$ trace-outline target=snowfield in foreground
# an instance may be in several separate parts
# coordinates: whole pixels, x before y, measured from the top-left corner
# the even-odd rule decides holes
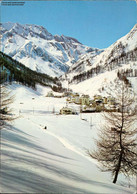
[[[97,138],[97,131],[103,122],[102,118],[100,114],[88,114],[63,116],[55,114],[65,105],[65,98],[49,98],[45,97],[48,89],[41,88],[39,87],[37,92],[25,87],[14,84],[10,87],[16,95],[16,100],[12,106],[16,115],[21,116],[13,122],[9,129],[3,129],[1,132],[1,178],[0,176],[1,187],[0,192],[3,193],[68,193],[116,193],[135,193],[135,180],[128,181],[121,175],[119,175],[117,184],[112,184],[111,174],[102,172],[97,167],[98,165],[96,161],[92,159],[86,154],[86,149],[94,149],[94,138]],[[78,111],[80,107],[76,107]],[[53,108],[55,112],[53,115]],[[45,130],[45,126],[48,128]]]

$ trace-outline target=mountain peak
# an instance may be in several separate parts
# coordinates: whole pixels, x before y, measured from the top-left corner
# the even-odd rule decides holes
[[[59,76],[65,73],[71,65],[77,61],[80,56],[90,51],[92,52],[96,50],[96,49],[91,48],[82,44],[74,38],[68,36],[62,35],[61,36],[57,35],[53,36],[47,29],[42,26],[37,25],[33,24],[25,24],[13,23],[9,22],[7,23],[3,23],[1,32],[2,32],[1,50],[5,53],[27,66],[33,70],[43,72],[41,73],[46,73],[52,76]]]

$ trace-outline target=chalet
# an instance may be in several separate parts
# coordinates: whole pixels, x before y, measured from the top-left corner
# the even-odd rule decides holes
[[[102,96],[100,95],[94,95],[94,101],[101,100],[102,100]]]
[[[107,104],[107,97],[103,97],[103,103],[106,104]]]
[[[80,104],[83,105],[89,105],[90,104],[90,100],[89,95],[82,95],[79,100],[80,100]]]
[[[80,97],[78,96],[77,95],[74,99],[74,103],[76,104],[80,104]]]
[[[108,98],[107,96],[107,104],[110,105],[115,105],[115,99],[113,97],[109,96]]]
[[[63,107],[60,111],[60,114],[62,115],[65,114],[63,115],[73,114],[77,114],[75,110],[71,108],[67,107]]]
[[[70,102],[68,103],[73,103],[80,104],[79,95],[78,93],[72,93],[67,97],[66,101]]]
[[[47,97],[54,97],[54,95],[52,91],[49,91],[46,96]]]
[[[87,113],[96,112],[96,108],[95,107],[91,105],[92,106],[87,106],[83,107],[82,111],[83,113]]]

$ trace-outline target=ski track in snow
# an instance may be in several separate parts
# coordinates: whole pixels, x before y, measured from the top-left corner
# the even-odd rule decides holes
[[[56,135],[53,133],[49,131],[45,130],[47,134],[51,135],[52,136],[62,143],[63,145],[63,146],[72,151],[85,158],[91,162],[97,165],[99,164],[94,160],[90,158],[82,153],[80,151],[76,150],[76,148],[68,142],[67,141],[67,140],[57,135]],[[37,124],[38,123],[36,123],[28,118],[28,120],[32,122],[32,123],[36,125],[41,129],[42,129],[42,126]]]
[[[66,141],[67,140],[63,138],[59,136],[58,136],[53,133],[49,131],[47,131],[45,132],[59,140],[66,148],[82,156],[92,162],[97,163],[95,161],[91,159],[87,156],[82,153],[74,148],[73,145],[72,145]]]

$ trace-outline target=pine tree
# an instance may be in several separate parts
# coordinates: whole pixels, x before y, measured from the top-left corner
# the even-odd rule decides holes
[[[10,95],[12,94],[7,90],[6,85],[6,74],[1,71],[0,74],[0,129],[4,128],[7,124],[8,122],[13,120],[15,119],[11,113],[12,113],[10,108],[9,107],[10,104],[13,103],[14,97]]]

